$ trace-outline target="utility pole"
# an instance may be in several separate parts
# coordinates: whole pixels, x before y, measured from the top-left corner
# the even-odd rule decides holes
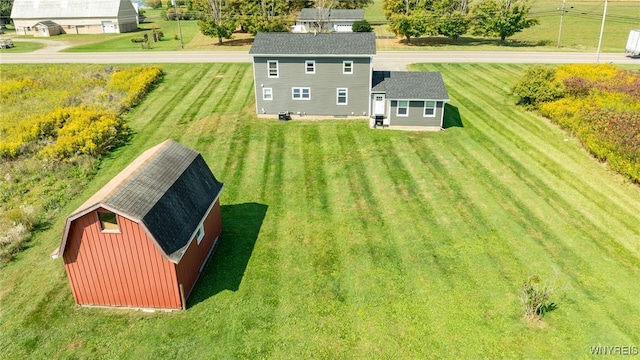
[[[561,38],[563,21],[565,10],[566,0],[563,0],[562,3],[561,13],[561,17],[560,21],[558,37],[557,46],[559,49],[561,42]]]
[[[602,21],[599,39],[597,51],[597,54],[596,63],[599,63],[600,52],[603,34],[606,16],[607,10],[608,0],[605,0],[605,4],[604,8]]]
[[[181,28],[178,11],[177,8],[176,0],[172,0],[172,5],[174,6],[175,14],[177,22],[179,33],[181,48],[184,49],[184,47],[182,35]]]

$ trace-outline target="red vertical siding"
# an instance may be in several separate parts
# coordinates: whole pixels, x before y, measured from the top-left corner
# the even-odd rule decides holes
[[[179,283],[183,285],[185,298],[188,298],[200,274],[200,269],[216,239],[222,230],[222,225],[219,200],[217,200],[204,222],[204,226],[205,234],[199,245],[195,239],[193,239],[178,265],[176,271]]]
[[[97,215],[95,210],[75,220],[71,224],[66,247],[63,255],[66,269],[76,302],[83,305],[125,306],[136,307],[177,309],[181,308],[181,301],[175,274],[175,265],[163,257],[138,224],[121,216],[117,216],[120,229],[120,233],[109,233],[101,231]]]

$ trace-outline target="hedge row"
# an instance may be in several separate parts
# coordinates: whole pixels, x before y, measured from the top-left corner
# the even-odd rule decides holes
[[[597,159],[607,162],[611,168],[635,182],[640,184],[640,74],[623,70],[611,65],[565,65],[554,67],[537,65],[526,69],[525,76],[516,85],[513,90],[519,98],[520,102],[535,109],[579,138],[581,142]]]

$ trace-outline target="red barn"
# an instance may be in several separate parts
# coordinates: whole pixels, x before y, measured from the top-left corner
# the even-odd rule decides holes
[[[222,230],[219,197],[224,185],[216,179],[200,154],[172,140],[167,140],[145,152],[82,205],[67,218],[60,247],[52,255],[63,259],[76,303],[80,305],[162,309],[185,309],[187,300]]]

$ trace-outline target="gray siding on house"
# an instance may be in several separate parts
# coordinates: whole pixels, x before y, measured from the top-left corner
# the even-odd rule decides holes
[[[254,65],[256,106],[257,114],[275,114],[286,111],[296,114],[336,116],[364,116],[368,113],[371,70],[371,57],[316,57],[311,55],[296,57],[275,57],[254,56]],[[310,100],[293,100],[292,95],[292,87],[310,88]],[[348,88],[348,100],[347,105],[337,105],[337,88]],[[268,78],[267,61],[278,60],[278,78]],[[315,60],[315,74],[306,74],[305,67],[305,60]],[[343,74],[343,61],[353,61],[353,74]],[[263,88],[272,88],[273,100],[263,100]]]
[[[418,126],[441,127],[444,109],[444,101],[436,101],[436,109],[434,117],[424,117],[424,101],[413,100],[409,101],[409,112],[407,117],[401,117],[397,116],[397,100],[390,100],[389,114],[390,126]]]

